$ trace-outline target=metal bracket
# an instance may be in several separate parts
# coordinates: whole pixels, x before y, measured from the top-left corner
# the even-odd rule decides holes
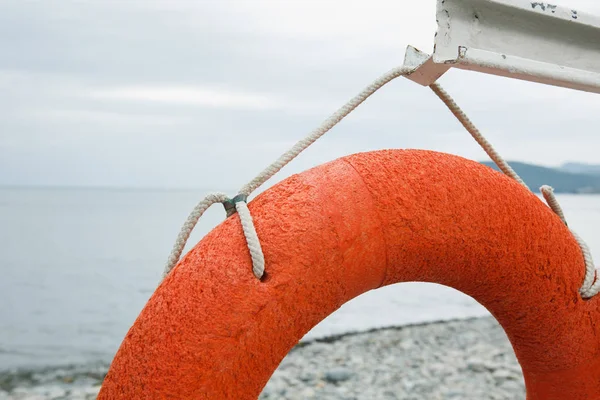
[[[547,3],[522,0],[438,0],[437,9],[438,31],[436,35],[433,58],[421,63],[412,75],[419,84],[428,85],[438,79],[442,70],[439,66],[453,67],[578,90],[600,93],[600,18]],[[415,63],[414,49],[409,48],[405,62],[409,66]]]
[[[450,65],[434,63],[432,56],[421,51],[409,45],[406,50],[404,61],[404,66],[409,68],[413,71],[405,76],[407,78],[424,86],[428,86],[436,81],[452,67]]]

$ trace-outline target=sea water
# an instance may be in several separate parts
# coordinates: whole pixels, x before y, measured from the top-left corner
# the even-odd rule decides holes
[[[159,282],[163,266],[180,227],[189,212],[205,192],[201,190],[190,191],[76,189],[0,188],[0,369],[42,367],[110,361],[127,331]],[[388,326],[487,315],[487,311],[472,299],[452,289],[432,284],[404,283],[369,292],[346,304],[307,334],[307,339]],[[571,227],[586,239],[600,261],[600,196],[560,195],[559,199],[564,208]],[[223,219],[222,207],[213,207],[206,214],[189,241],[193,244]]]

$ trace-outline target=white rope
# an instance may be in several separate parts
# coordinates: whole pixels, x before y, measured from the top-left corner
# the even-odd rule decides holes
[[[178,262],[192,231],[196,225],[199,219],[209,207],[216,203],[222,203],[229,199],[224,193],[213,193],[206,196],[203,200],[199,202],[190,214],[181,229],[170,254],[163,273],[163,280]]]
[[[560,217],[564,224],[568,226],[564,213],[559,203],[555,196],[553,188],[547,185],[543,185],[540,190],[549,207],[553,210],[556,215]]]
[[[494,162],[504,174],[512,178],[528,189],[530,189],[520,177],[500,155],[486,139],[476,126],[472,122],[454,100],[437,82],[429,86],[433,91],[444,103],[453,114],[477,142]]]
[[[253,273],[259,280],[263,277],[265,269],[265,261],[260,242],[254,226],[251,214],[248,208],[247,203],[243,201],[240,201],[235,204],[237,212],[240,217],[241,223],[253,264]]]
[[[509,165],[486,139],[483,135],[454,100],[437,82],[429,86],[433,91],[444,103],[452,113],[466,129],[494,162],[503,173],[515,180],[529,190],[529,188],[521,178]],[[583,298],[591,298],[600,292],[600,279],[596,280],[598,274],[592,258],[591,252],[587,243],[572,230],[570,230],[579,245],[583,254],[586,271],[584,281],[580,289],[580,293]],[[540,189],[548,205],[561,219],[568,227],[563,211],[555,197],[553,188],[545,185]]]
[[[264,258],[259,240],[253,223],[252,218],[246,203],[245,196],[231,200],[224,193],[213,193],[206,196],[192,211],[181,229],[164,269],[162,279],[166,277],[175,266],[179,260],[191,233],[199,219],[210,206],[216,203],[221,203],[227,206],[226,203],[230,203],[234,202],[234,206],[240,217],[241,223],[253,263],[253,272],[258,279],[262,278],[264,271]],[[228,217],[231,212],[228,211]]]
[[[588,299],[597,295],[600,291],[600,280],[597,279],[598,275],[598,271],[595,267],[590,249],[586,242],[576,233],[572,229],[571,232],[581,248],[585,262],[586,268],[586,273],[580,292],[584,299]]]
[[[575,232],[571,228],[571,232],[578,243],[582,251],[586,268],[585,277],[580,292],[583,298],[591,298],[600,292],[600,280],[596,279],[598,275],[598,271],[595,266],[590,249],[586,242]],[[550,207],[561,219],[564,223],[568,226],[562,209],[556,198],[552,187],[545,185],[540,189],[547,203]]]
[[[253,273],[258,279],[262,278],[265,268],[265,261],[259,239],[255,229],[251,215],[246,203],[247,197],[312,144],[330,130],[380,88],[394,79],[412,72],[408,67],[397,67],[382,75],[329,117],[315,130],[306,137],[298,142],[241,189],[238,196],[232,200],[222,193],[209,195],[196,206],[182,227],[166,264],[163,274],[163,280],[178,262],[191,232],[204,212],[213,204],[218,202],[225,203],[234,201],[236,210],[240,216],[241,223],[253,264]]]
[[[405,67],[398,67],[389,71],[377,79],[328,118],[315,130],[306,137],[295,144],[292,148],[282,155],[274,162],[262,171],[259,175],[242,187],[239,193],[249,195],[301,153],[303,151],[337,124],[374,93],[386,84],[396,78],[409,74],[412,70]]]
[[[399,67],[391,70],[377,79],[328,118],[315,130],[282,155],[242,188],[237,196],[232,200],[222,193],[211,194],[201,201],[192,212],[181,229],[169,258],[163,274],[163,278],[172,270],[177,263],[193,229],[204,212],[213,204],[219,202],[225,204],[228,216],[234,212],[233,204],[240,217],[242,227],[252,261],[254,275],[259,279],[263,277],[265,269],[265,261],[260,242],[249,210],[246,203],[247,197],[317,140],[330,130],[374,93],[386,84],[394,79],[411,73],[411,69],[404,67]],[[429,86],[495,163],[503,173],[529,189],[521,178],[499,154],[451,97],[439,84],[435,83]],[[596,280],[597,272],[594,266],[590,250],[588,246],[575,232],[571,231],[581,248],[586,263],[586,275],[580,292],[584,298],[589,298],[600,292],[600,280]],[[549,206],[562,220],[566,224],[564,214],[550,187],[544,185],[542,192]]]

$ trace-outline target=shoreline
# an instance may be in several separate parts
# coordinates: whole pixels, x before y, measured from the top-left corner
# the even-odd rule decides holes
[[[423,327],[434,325],[459,322],[470,322],[482,319],[493,319],[489,316],[475,317],[470,316],[462,318],[443,319],[433,320],[425,322],[420,322],[408,323],[403,325],[378,327],[359,331],[350,331],[339,334],[334,334],[316,338],[309,339],[305,341],[301,340],[290,352],[290,353],[303,346],[315,343],[321,343],[332,344],[347,337],[367,334],[371,334],[387,330],[399,330]]]
[[[521,371],[504,331],[492,317],[482,317],[423,323],[393,327],[377,328],[361,332],[352,332],[299,342],[282,361],[260,396],[260,400],[283,399],[329,399],[333,400],[386,399],[416,400],[421,399],[467,399],[520,400],[526,398]],[[82,366],[76,365],[0,371],[0,400],[82,400],[95,399],[109,364],[96,363]]]

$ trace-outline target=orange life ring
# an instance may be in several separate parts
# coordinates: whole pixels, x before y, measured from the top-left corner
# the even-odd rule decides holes
[[[523,370],[529,400],[587,400],[600,398],[600,312],[598,299],[582,300],[578,291],[584,277],[584,262],[580,248],[567,228],[542,201],[515,182],[485,166],[454,156],[426,151],[393,150],[352,155],[289,178],[257,197],[250,206],[266,260],[267,276],[263,281],[255,279],[238,216],[231,216],[194,247],[156,290],[125,338],[104,381],[98,399],[255,399],[285,355],[310,329],[344,303],[366,291],[398,282],[413,281],[433,282],[453,287],[475,298],[493,314],[505,329]]]

